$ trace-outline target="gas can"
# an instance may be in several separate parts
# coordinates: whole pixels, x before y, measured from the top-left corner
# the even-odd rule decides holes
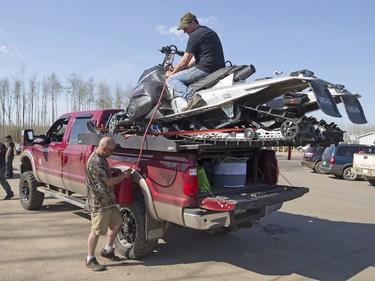
[[[115,189],[116,203],[121,205],[122,204],[131,204],[133,201],[132,178],[125,178],[123,181],[115,186]]]

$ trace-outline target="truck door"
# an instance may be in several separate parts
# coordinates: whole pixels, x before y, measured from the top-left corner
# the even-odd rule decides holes
[[[67,144],[66,148],[63,153],[63,163],[62,168],[64,188],[72,192],[81,194],[86,196],[86,173],[85,168],[88,157],[93,149],[91,145],[83,145],[78,143],[78,134],[82,134],[89,133],[87,126],[87,122],[91,120],[93,115],[91,114],[77,114],[74,119],[68,136],[67,139]]]
[[[64,139],[66,131],[70,116],[65,116],[58,119],[51,127],[46,134],[41,152],[41,153],[37,155],[38,174],[41,181],[52,185],[58,187],[63,187],[62,176],[62,155],[65,148],[65,144]]]

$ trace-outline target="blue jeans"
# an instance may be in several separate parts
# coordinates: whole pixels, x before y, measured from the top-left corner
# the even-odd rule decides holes
[[[5,177],[6,166],[2,166],[1,168],[0,166],[0,183],[4,189],[6,191],[7,195],[12,195],[13,193],[9,184]]]
[[[195,67],[192,67],[185,70],[183,70],[172,75],[167,79],[167,86],[172,89],[180,96],[186,100],[187,100],[191,99],[194,95],[194,90],[186,86],[204,77],[205,77],[210,73],[207,73]]]

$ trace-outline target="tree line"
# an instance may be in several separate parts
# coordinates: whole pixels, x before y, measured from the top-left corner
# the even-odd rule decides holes
[[[55,73],[51,73],[48,77],[39,77],[34,73],[27,78],[23,69],[18,74],[7,77],[0,77],[0,116],[2,131],[2,137],[8,134],[12,136],[14,141],[19,141],[22,130],[26,128],[33,128],[35,132],[42,133],[58,118],[58,110],[65,112],[109,108],[126,108],[129,102],[130,93],[133,87],[129,83],[124,89],[119,83],[113,87],[104,81],[95,82],[93,77],[85,79],[74,73],[69,76],[64,84]]]

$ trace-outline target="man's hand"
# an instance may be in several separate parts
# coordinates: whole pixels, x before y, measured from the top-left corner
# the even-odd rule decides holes
[[[133,173],[133,169],[131,168],[129,168],[127,169],[122,173],[127,177],[128,177]]]
[[[175,67],[171,65],[167,71],[166,72],[165,77],[168,78],[173,74],[175,68],[173,68]]]

